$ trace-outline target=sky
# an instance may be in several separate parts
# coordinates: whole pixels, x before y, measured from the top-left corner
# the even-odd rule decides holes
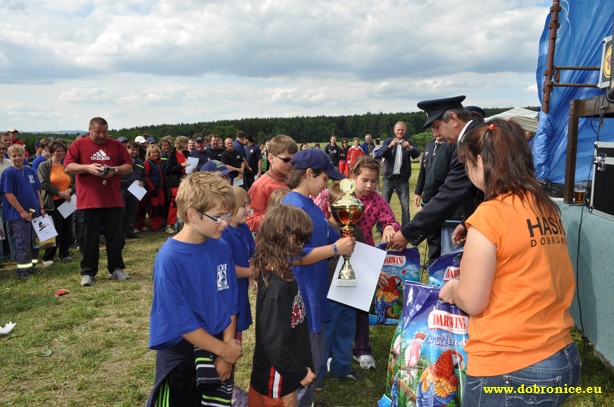
[[[161,124],[187,123],[256,117],[284,117],[406,112],[418,112],[417,101],[467,94],[466,104],[484,107],[539,106],[536,78],[539,39],[552,1],[529,0],[493,0],[474,2],[463,0],[317,0],[301,1],[279,0],[0,0],[0,132],[12,127],[24,131],[84,130],[93,116],[104,116],[112,129]]]

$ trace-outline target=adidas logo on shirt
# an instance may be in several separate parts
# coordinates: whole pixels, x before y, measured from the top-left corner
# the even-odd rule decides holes
[[[111,159],[103,150],[99,150],[90,157],[91,160],[94,161],[106,161]]]

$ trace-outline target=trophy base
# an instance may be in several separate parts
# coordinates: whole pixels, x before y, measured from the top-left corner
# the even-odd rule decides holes
[[[357,285],[357,281],[354,279],[337,279],[337,286],[340,287],[356,287]]]

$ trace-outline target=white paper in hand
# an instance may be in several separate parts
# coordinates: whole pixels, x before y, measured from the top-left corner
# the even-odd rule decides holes
[[[128,192],[129,192],[135,196],[139,201],[144,197],[147,192],[147,191],[144,187],[140,186],[139,181],[135,180],[128,188]]]
[[[74,212],[76,211],[76,207],[77,199],[75,194],[72,194],[71,197],[70,201],[66,201],[57,207],[58,210],[63,217],[64,218],[66,218]]]
[[[186,174],[191,174],[196,168],[198,164],[199,160],[197,157],[188,157],[187,159],[188,165],[187,165],[185,170]]]
[[[350,263],[356,274],[357,285],[354,287],[338,287],[336,283],[340,270],[343,264],[344,258],[340,256],[328,294],[327,298],[350,306],[364,311],[368,311],[371,305],[379,277],[386,255],[386,251],[371,246],[363,243],[357,242],[353,253],[350,258]]]

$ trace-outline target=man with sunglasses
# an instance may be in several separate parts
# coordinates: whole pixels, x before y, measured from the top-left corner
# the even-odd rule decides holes
[[[247,218],[247,224],[252,232],[257,232],[266,213],[270,196],[277,189],[287,188],[285,181],[286,177],[292,168],[291,160],[294,154],[298,152],[298,147],[296,143],[291,137],[284,135],[277,135],[271,139],[268,145],[268,152],[267,156],[269,163],[269,167],[268,171],[257,179],[252,185],[248,192],[250,199],[250,205],[253,210],[253,214]]]

